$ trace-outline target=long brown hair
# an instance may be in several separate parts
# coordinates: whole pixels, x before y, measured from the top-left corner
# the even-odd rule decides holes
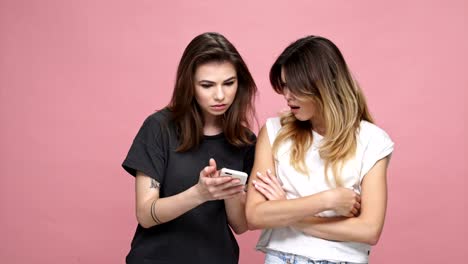
[[[330,186],[342,186],[339,176],[339,173],[347,160],[355,154],[357,142],[356,136],[362,119],[373,123],[364,97],[359,86],[352,76],[342,55],[336,45],[326,38],[315,36],[308,36],[295,41],[287,47],[274,63],[270,71],[270,81],[275,91],[282,94],[284,87],[281,80],[281,71],[283,70],[287,85],[291,93],[299,98],[313,101],[324,117],[326,132],[319,148],[320,157],[324,160],[326,180]],[[292,113],[288,113],[281,118],[282,128],[273,145],[273,150],[275,154],[280,144],[288,139],[292,140],[292,145],[290,161],[294,168],[302,173],[307,174],[307,166],[305,162],[305,156],[313,140],[312,130],[314,125],[309,121],[298,121]],[[329,167],[333,175],[333,182],[328,174]]]
[[[245,63],[236,48],[222,35],[218,33],[207,32],[197,36],[187,46],[183,54],[178,67],[175,86],[172,97],[168,107],[172,112],[174,121],[176,125],[180,144],[176,151],[181,152],[187,151],[198,146],[203,138],[203,127],[204,123],[203,116],[194,95],[194,76],[198,66],[211,62],[228,62],[232,64],[236,71],[238,82],[238,86],[235,98],[232,104],[223,116],[222,120],[223,124],[223,131],[228,142],[235,146],[241,146],[253,143],[250,128],[255,115],[254,101],[257,90],[256,85]]]

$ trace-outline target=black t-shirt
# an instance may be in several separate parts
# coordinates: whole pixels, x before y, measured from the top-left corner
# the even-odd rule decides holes
[[[131,175],[136,176],[136,171],[140,171],[153,178],[161,184],[160,191],[160,198],[175,195],[188,189],[197,183],[200,171],[208,164],[210,158],[215,158],[219,170],[223,167],[243,171],[249,174],[252,168],[255,150],[254,145],[238,148],[228,143],[223,134],[212,136],[205,136],[198,148],[182,153],[175,151],[179,144],[175,127],[171,120],[171,113],[167,108],[149,116],[144,122],[133,142],[128,154],[122,165]],[[206,202],[171,221],[146,229],[138,225],[131,245],[131,249],[126,259],[127,263],[190,263],[219,264],[238,263],[239,249],[236,241],[228,224],[224,200]],[[255,139],[253,132],[251,137]]]

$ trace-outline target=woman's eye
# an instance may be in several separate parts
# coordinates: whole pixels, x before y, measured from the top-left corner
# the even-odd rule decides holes
[[[200,85],[204,88],[209,88],[213,85],[209,84],[202,84]]]
[[[228,82],[224,84],[227,86],[231,86],[235,83],[233,82]]]

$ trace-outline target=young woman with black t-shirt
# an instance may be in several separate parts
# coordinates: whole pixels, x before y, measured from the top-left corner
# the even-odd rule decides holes
[[[217,33],[204,33],[194,38],[185,49],[178,67],[177,76],[172,98],[167,107],[149,116],[144,122],[135,138],[123,165],[124,169],[136,178],[136,216],[139,223],[131,245],[131,249],[126,259],[127,263],[238,263],[239,249],[231,229],[238,234],[245,232],[247,228],[245,213],[245,192],[238,179],[219,176],[219,169],[223,167],[247,172],[249,175],[253,163],[255,136],[249,128],[254,116],[253,102],[257,89],[249,70],[235,47],[223,36]]]

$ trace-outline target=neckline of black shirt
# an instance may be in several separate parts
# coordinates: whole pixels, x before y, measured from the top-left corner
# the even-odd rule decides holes
[[[221,133],[214,135],[206,135],[202,136],[204,137],[204,139],[208,140],[212,140],[219,139],[224,137],[224,133],[222,131]]]

